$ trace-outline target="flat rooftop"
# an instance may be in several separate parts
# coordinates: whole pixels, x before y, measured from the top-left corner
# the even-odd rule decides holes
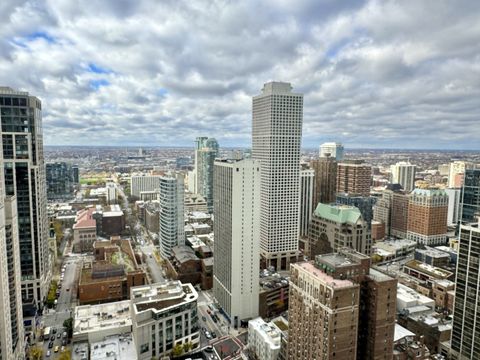
[[[113,328],[131,327],[132,323],[130,313],[130,301],[127,300],[115,302],[96,305],[84,305],[75,307],[74,314],[73,336],[83,333],[91,332]]]
[[[438,279],[443,278],[448,278],[452,276],[453,274],[452,272],[436,267],[430,265],[416,260],[412,260],[407,262],[404,266],[413,269],[431,276],[434,278]]]
[[[299,262],[301,263],[296,263],[291,266],[298,267],[304,270],[314,276],[318,279],[323,283],[335,289],[338,288],[343,288],[357,286],[352,281],[348,280],[342,280],[336,279],[327,274],[310,262]]]
[[[134,341],[131,333],[125,334],[105,337],[104,341],[96,342],[92,343],[90,347],[90,359],[93,360],[131,360],[137,358],[136,350]]]

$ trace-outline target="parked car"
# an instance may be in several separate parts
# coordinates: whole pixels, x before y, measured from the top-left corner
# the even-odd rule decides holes
[[[51,341],[48,346],[49,349],[53,348],[54,344],[54,343],[55,342]]]
[[[50,357],[51,356],[51,352],[49,349],[46,354],[46,357]]]
[[[57,345],[54,350],[54,351],[56,354],[59,350],[59,346]]]

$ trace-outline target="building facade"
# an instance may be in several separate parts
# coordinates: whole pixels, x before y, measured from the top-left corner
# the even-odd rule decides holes
[[[367,255],[371,254],[371,233],[368,225],[363,218],[358,208],[344,205],[325,204],[319,203],[315,210],[310,224],[308,244],[308,254],[311,259],[316,255],[334,252],[343,247],[348,247]]]
[[[313,204],[314,185],[315,173],[313,169],[301,169],[300,174],[300,220],[299,222],[300,228],[299,232],[301,237],[307,236],[309,223],[314,209]]]
[[[474,224],[460,225],[460,243],[457,266],[455,298],[454,304],[453,323],[451,343],[452,358],[465,360],[480,358],[480,330],[477,324],[480,319],[480,310],[477,305],[480,298],[480,268],[478,260],[480,256],[480,223]]]
[[[392,180],[391,182],[395,184],[400,184],[406,192],[411,192],[415,187],[415,180],[416,166],[411,164],[408,162],[397,162],[396,164],[391,166],[391,172]]]
[[[353,195],[345,193],[337,193],[336,198],[336,203],[340,205],[345,205],[357,207],[360,211],[364,220],[370,228],[373,218],[373,207],[376,202],[377,198],[372,196],[365,196]]]
[[[467,169],[471,169],[474,168],[473,163],[462,161],[455,161],[449,164],[448,187],[453,188],[457,188],[463,186],[463,181],[464,175]]]
[[[185,244],[185,238],[184,229],[185,225],[184,202],[184,174],[177,173],[169,176],[164,176],[160,178],[160,189],[159,193],[160,209],[159,217],[160,223],[159,227],[160,247],[160,254],[165,259],[171,258],[172,252],[172,247]]]
[[[325,156],[311,161],[310,165],[315,173],[315,185],[313,201],[313,206],[316,207],[320,202],[327,204],[335,202],[336,185],[337,177],[337,162],[334,157]]]
[[[434,189],[416,189],[409,195],[408,216],[408,222],[407,239],[414,240],[423,245],[443,245],[446,241],[448,206],[448,196],[444,190]]]
[[[280,353],[281,343],[281,331],[271,324],[266,323],[261,317],[248,321],[248,341],[249,347],[258,359],[267,360],[277,360]]]
[[[21,295],[21,286],[20,282],[21,278],[19,245],[18,240],[18,229],[16,203],[15,196],[6,197],[3,186],[3,171],[0,171],[0,266],[0,359],[23,359],[24,343],[24,336],[22,310]],[[0,168],[3,170],[2,150],[0,146]],[[2,142],[0,137],[0,145]]]
[[[342,144],[341,143],[333,142],[328,142],[320,145],[319,150],[319,156],[320,158],[329,156],[333,158],[337,161],[342,161],[344,157],[344,148]]]
[[[56,162],[54,163],[46,163],[46,172],[47,192],[47,196],[48,200],[54,200],[69,199],[73,197],[74,193],[74,187],[79,183],[75,183],[74,174],[73,170],[72,165],[64,162]]]
[[[453,226],[458,224],[460,212],[460,206],[461,188],[448,188],[444,190],[448,196],[448,205],[447,222],[448,226]]]
[[[337,170],[337,178],[336,191],[339,193],[345,193],[366,196],[370,196],[370,188],[372,181],[372,169],[370,165],[365,164],[363,160],[352,160],[348,161],[345,161],[338,163]]]
[[[22,289],[22,303],[30,303],[34,301],[38,307],[45,300],[50,282],[51,274],[51,258],[48,245],[48,224],[45,170],[43,151],[43,140],[41,115],[42,109],[41,101],[25,92],[16,91],[9,88],[0,87],[0,109],[1,133],[3,145],[4,175],[4,189],[7,197],[16,196],[16,201],[18,228],[18,235],[21,271]]]
[[[460,208],[461,212],[461,219],[462,223],[467,224],[471,222],[474,222],[476,218],[476,214],[480,213],[480,169],[470,169],[465,171],[465,180],[462,188],[461,197],[461,204]]]
[[[290,83],[275,82],[265,83],[260,95],[253,97],[252,152],[252,158],[260,161],[261,173],[260,248],[263,266],[272,266],[277,269],[288,269],[289,263],[295,261],[298,255],[299,223],[300,152],[302,132],[303,114],[303,94],[293,93]]]
[[[209,212],[213,213],[213,174],[215,157],[218,157],[219,149],[218,143],[215,138],[201,137],[197,137],[195,143],[195,182],[194,186],[195,192],[201,195],[206,199]]]
[[[199,348],[200,340],[197,306],[198,295],[194,288],[191,284],[183,284],[179,281],[164,282],[131,288],[131,315],[133,336],[137,350],[137,360],[148,360],[168,355],[176,344],[189,344],[191,349]]]
[[[142,192],[149,192],[154,191],[159,189],[160,185],[160,180],[161,176],[157,175],[146,175],[142,176],[131,176],[131,196],[135,197],[140,199]]]
[[[213,291],[215,298],[227,315],[235,328],[239,326],[241,320],[258,316],[259,280],[260,261],[259,257],[260,227],[260,165],[258,161],[250,159],[236,161],[232,160],[216,161],[214,173],[214,232],[215,236],[214,253]]]

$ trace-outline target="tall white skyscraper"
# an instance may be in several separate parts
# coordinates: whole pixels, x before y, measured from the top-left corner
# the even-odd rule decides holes
[[[301,145],[303,114],[303,94],[293,93],[291,83],[275,82],[265,83],[260,95],[253,97],[252,154],[253,159],[260,160],[261,174],[260,248],[263,266],[272,266],[277,269],[288,269],[290,262],[296,260],[298,253],[299,225],[300,149]]]
[[[306,168],[300,170],[300,228],[299,232],[301,237],[307,236],[308,232],[308,227],[314,210],[313,203],[314,188],[315,178],[315,170]]]
[[[42,117],[42,105],[39,99],[24,92],[16,91],[10,88],[0,87],[0,109],[1,135],[3,144],[4,182],[0,186],[4,188],[6,197],[16,196],[16,216],[18,224],[18,245],[20,253],[22,305],[41,307],[47,295],[51,277],[51,257],[48,244],[48,234],[49,226],[47,212],[46,181],[43,151]],[[8,255],[9,267],[14,259]],[[7,247],[7,252],[13,249]]]
[[[259,249],[260,227],[260,162],[250,159],[243,160],[215,160],[214,181],[214,231],[215,235],[214,250],[214,267],[213,290],[215,298],[230,318],[232,324],[236,327],[240,325],[240,321],[258,316],[259,307],[259,280],[260,262]]]
[[[163,258],[167,259],[171,257],[172,253],[172,248],[176,246],[185,244],[185,237],[184,228],[185,224],[184,215],[184,175],[179,173],[160,177],[159,199],[160,203],[159,223],[160,235],[160,252]]]
[[[0,249],[0,359],[23,359],[23,354],[24,348],[23,341],[24,337],[21,296],[20,273],[21,275],[20,265],[16,200],[15,196],[6,197],[4,191],[3,170],[2,140],[0,136]]]
[[[401,185],[405,191],[410,192],[415,188],[415,180],[416,166],[411,164],[408,162],[397,162],[396,164],[391,166],[392,183],[397,183]]]
[[[319,150],[319,156],[321,157],[325,157],[329,156],[335,158],[337,162],[343,160],[344,156],[344,147],[341,143],[333,142],[328,142],[320,145]]]

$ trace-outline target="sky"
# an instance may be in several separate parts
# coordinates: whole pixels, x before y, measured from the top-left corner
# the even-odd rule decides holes
[[[193,0],[95,0],[83,1],[61,0],[0,0],[0,85],[30,92],[42,100],[44,137],[47,145],[193,146],[195,136],[216,137],[221,146],[251,146],[251,97],[259,94],[264,83],[272,80],[291,82],[295,92],[304,93],[303,147],[315,147],[326,141],[340,141],[348,148],[480,149],[480,0],[401,0],[396,1],[322,0],[201,1]]]

